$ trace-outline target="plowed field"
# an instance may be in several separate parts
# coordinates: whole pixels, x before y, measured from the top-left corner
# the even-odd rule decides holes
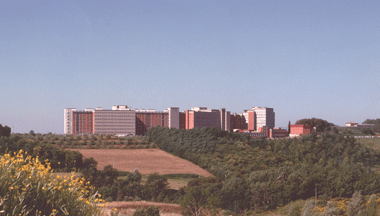
[[[161,175],[164,174],[196,174],[207,177],[212,175],[208,172],[200,167],[188,161],[175,156],[158,149],[75,149],[84,155],[83,156],[87,158],[92,157],[98,162],[97,168],[101,170],[107,165],[114,165],[115,168],[120,171],[124,171],[133,172],[137,167],[141,174],[150,174],[156,172]]]

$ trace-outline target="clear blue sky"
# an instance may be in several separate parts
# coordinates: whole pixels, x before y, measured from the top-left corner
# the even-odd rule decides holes
[[[175,105],[182,111],[197,106],[205,106],[211,108],[223,108],[238,113],[255,106],[272,107],[276,113],[276,126],[286,126],[289,120],[293,123],[298,119],[315,117],[324,119],[338,125],[351,121],[361,122],[368,118],[373,119],[380,117],[380,1],[318,0],[283,1],[275,0],[248,1],[178,0],[69,1],[65,0],[43,1],[18,1],[2,0],[0,5],[0,88],[1,92],[0,123],[14,128],[15,132],[63,133],[63,109],[71,107],[80,109],[100,107],[109,108],[113,105],[128,105],[133,108],[162,110]]]

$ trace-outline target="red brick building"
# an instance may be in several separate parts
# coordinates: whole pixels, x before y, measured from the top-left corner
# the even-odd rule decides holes
[[[186,112],[180,112],[179,115],[179,129],[186,129]]]
[[[225,110],[223,107],[221,110],[215,109],[207,109],[207,107],[194,107],[190,110],[186,110],[185,113],[185,129],[201,128],[206,127],[212,127],[219,128],[223,130],[230,131],[230,112]]]
[[[289,136],[292,137],[294,137],[302,135],[306,135],[311,133],[311,126],[307,125],[299,124],[295,125],[291,125],[290,128],[290,132]]]
[[[72,114],[72,134],[75,135],[88,134],[92,134],[93,132],[93,111],[73,111]]]
[[[288,131],[285,129],[277,128],[273,128],[275,129],[270,129],[269,139],[270,138],[284,138],[288,136]]]
[[[246,120],[243,114],[238,114],[234,113],[230,115],[230,129],[232,130],[237,129],[242,130],[247,129],[247,125]]]
[[[165,111],[163,112],[157,112],[154,110],[139,110],[141,111],[136,111],[136,135],[141,135],[143,136],[147,134],[148,129],[157,126],[165,127],[169,127],[169,123],[168,119],[169,117],[169,113]]]

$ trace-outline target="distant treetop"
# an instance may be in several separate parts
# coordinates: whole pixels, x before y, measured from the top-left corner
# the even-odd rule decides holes
[[[11,128],[7,126],[5,126],[3,127],[0,123],[0,137],[4,136],[5,137],[10,137],[11,132]]]
[[[314,127],[316,128],[316,132],[321,133],[319,132],[329,131],[335,126],[333,123],[329,123],[328,121],[322,119],[316,118],[312,118],[310,119],[303,119],[297,120],[295,124],[301,124],[306,125],[306,124],[311,126],[313,129]]]
[[[378,118],[379,119],[374,120],[376,119],[367,119],[361,124],[380,124],[380,119]]]

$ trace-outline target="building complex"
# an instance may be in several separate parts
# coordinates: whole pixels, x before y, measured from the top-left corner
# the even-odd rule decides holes
[[[75,108],[68,108],[64,109],[64,134],[71,134],[75,135],[82,134],[97,134],[136,135],[146,135],[149,129],[156,126],[181,129],[188,129],[208,127],[213,127],[228,131],[234,131],[256,133],[256,135],[263,134],[268,137],[276,137],[272,134],[283,134],[285,131],[275,132],[280,129],[275,128],[275,115],[273,108],[261,107],[254,107],[239,114],[235,113],[231,113],[224,108],[218,109],[209,109],[206,107],[196,107],[180,112],[178,107],[170,107],[162,111],[157,111],[153,109],[132,109],[125,105],[115,105],[110,109],[104,109],[100,107],[93,109],[78,110]]]

